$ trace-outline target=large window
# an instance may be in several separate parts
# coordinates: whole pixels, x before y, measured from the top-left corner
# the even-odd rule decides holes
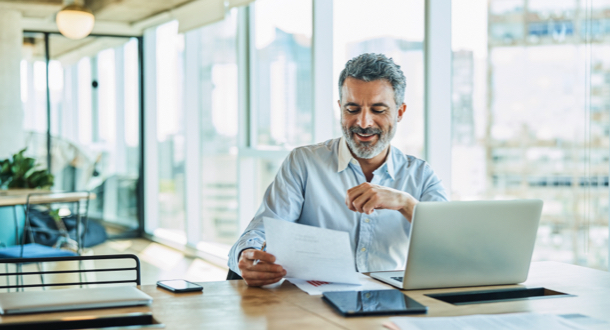
[[[256,133],[253,147],[265,147],[278,146],[287,148],[312,143],[312,71],[311,48],[312,26],[312,0],[285,1],[279,0],[258,0],[254,6],[254,49],[253,54],[254,78],[252,82],[253,100],[255,106],[252,119],[256,122],[253,128]]]
[[[189,245],[223,258],[254,214],[262,199],[263,192],[273,179],[282,161],[293,147],[313,143],[312,110],[312,0],[300,0],[289,3],[279,0],[260,0],[247,8],[231,9],[221,21],[180,34],[178,21],[168,22],[149,31],[146,38],[154,48],[148,48],[147,52],[154,52],[154,66],[149,67],[147,84],[153,84],[154,96],[147,105],[156,111],[154,129],[157,142],[155,146],[158,176],[151,179],[159,180],[152,201],[157,210],[148,218],[147,232],[180,245]]]
[[[453,194],[454,199],[492,199],[537,198],[545,201],[533,260],[554,260],[608,269],[608,171],[610,107],[610,59],[609,29],[604,28],[610,5],[587,7],[584,2],[572,1],[553,2],[537,0],[494,1],[454,2],[453,7]]]
[[[158,161],[158,226],[155,230],[156,235],[181,243],[186,243],[185,222],[185,170],[184,166],[185,156],[184,90],[184,54],[185,48],[184,35],[178,33],[178,21],[173,21],[156,27],[156,47],[154,55],[156,59],[156,81],[150,83],[156,83],[156,129]]]
[[[340,73],[348,60],[363,53],[381,53],[391,58],[400,66],[406,77],[407,83],[405,94],[406,112],[402,122],[398,124],[396,134],[392,144],[405,153],[419,157],[423,157],[424,135],[424,58],[423,53],[424,43],[424,1],[394,1],[388,0],[376,1],[374,6],[367,0],[334,0],[334,9],[333,28],[334,38],[333,42],[334,82],[338,81]],[[335,136],[341,136],[339,106],[335,106]],[[335,100],[339,99],[338,87],[334,89]]]
[[[35,156],[42,165],[47,166],[47,123],[50,127],[51,143],[50,158],[51,171],[55,177],[54,189],[67,191],[88,190],[96,193],[96,199],[90,202],[89,217],[133,228],[138,227],[136,190],[139,174],[139,110],[138,43],[136,38],[90,37],[77,41],[70,40],[60,35],[49,34],[49,89],[50,117],[47,118],[45,43],[44,35],[40,33],[26,33],[21,71],[22,75],[22,96],[28,153]]]

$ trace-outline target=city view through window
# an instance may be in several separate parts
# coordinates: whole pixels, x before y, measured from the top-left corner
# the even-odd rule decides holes
[[[494,0],[468,3],[455,1],[453,7],[453,99],[452,198],[456,200],[538,198],[545,202],[533,258],[537,260],[552,260],[608,269],[608,201],[610,74],[610,2],[594,2],[590,9],[580,1]]]
[[[602,269],[608,268],[608,242],[610,143],[610,0],[583,1],[573,0],[453,0],[452,5],[452,200],[482,200],[536,198],[545,201],[533,259],[567,262]],[[298,146],[324,141],[314,141],[314,112],[312,43],[313,29],[312,0],[257,0],[247,9],[230,9],[222,21],[181,33],[176,20],[150,29],[154,54],[143,53],[153,59],[155,75],[144,79],[159,92],[154,95],[156,123],[157,220],[148,230],[152,234],[181,244],[202,243],[201,249],[217,249],[222,257],[242,232],[245,219],[254,215],[265,191],[288,152]],[[41,49],[41,35],[31,34],[25,46],[22,67],[22,99],[30,153],[46,166],[46,123],[50,120],[54,157],[51,164],[58,189],[91,189],[99,196],[91,205],[91,216],[133,228],[137,226],[137,187],[139,162],[138,40],[88,37],[100,46],[86,53],[61,53],[69,44],[59,36],[52,36],[49,75],[51,118],[46,118],[46,75]],[[425,42],[425,1],[378,0],[373,8],[367,0],[333,0],[333,103],[327,107],[335,138],[341,135],[337,80],[347,60],[366,52],[383,53],[400,65],[407,78],[406,111],[392,144],[408,155],[424,158]],[[197,219],[189,219],[186,187],[193,176],[185,166],[190,142],[186,137],[187,118],[198,118],[198,193],[200,197]],[[353,24],[371,17],[387,17],[375,24]],[[196,93],[187,96],[185,88],[195,86]],[[189,229],[197,228],[196,242]]]

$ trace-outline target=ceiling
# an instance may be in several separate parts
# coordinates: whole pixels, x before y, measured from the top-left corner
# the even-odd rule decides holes
[[[141,36],[146,28],[154,26],[176,19],[180,22],[181,28],[187,29],[211,23],[222,19],[227,9],[224,0],[81,0],[92,11],[96,19],[92,34],[101,35],[124,36]],[[0,10],[15,10],[21,12],[22,18],[22,27],[24,31],[59,32],[55,23],[55,15],[64,5],[63,0],[0,0]],[[53,33],[50,44],[51,59],[73,58],[69,55],[80,49],[93,50],[97,47],[107,47],[111,45],[117,45],[129,39],[123,38],[89,37],[79,40],[71,40]],[[28,44],[35,43],[29,49],[30,55],[39,58],[44,58],[44,34],[26,34]],[[249,4],[252,0],[228,0],[229,8]]]

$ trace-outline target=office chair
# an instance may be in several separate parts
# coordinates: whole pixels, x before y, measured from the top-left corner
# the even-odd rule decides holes
[[[60,257],[72,257],[80,255],[82,251],[83,242],[87,224],[88,209],[90,194],[89,192],[78,192],[62,194],[61,193],[34,193],[28,194],[26,200],[24,228],[20,244],[8,247],[0,248],[0,258],[4,258],[28,260],[25,263],[35,262],[34,259]],[[32,227],[30,221],[31,210],[34,205],[47,204],[53,203],[76,203],[76,209],[77,219],[76,230],[77,246],[76,251],[66,250],[47,246],[35,243],[34,232],[39,231],[48,232],[48,229],[40,230]],[[80,209],[82,199],[86,199],[86,205],[83,231],[80,226],[82,221]],[[17,212],[17,206],[13,206],[16,236],[19,234],[19,224]],[[21,273],[23,263],[14,263],[16,268],[16,274]],[[19,279],[23,283],[23,277],[16,275],[16,284],[19,285]],[[43,264],[37,264],[39,272],[43,272]],[[29,236],[30,243],[26,243],[26,235]],[[44,279],[41,274],[40,279],[44,285]],[[5,270],[8,274],[8,263]],[[7,285],[10,284],[7,276]]]
[[[13,264],[17,265],[25,263],[39,263],[41,264],[55,262],[78,261],[79,265],[78,269],[58,270],[42,270],[30,272],[8,272],[0,273],[0,277],[4,276],[8,279],[9,276],[18,275],[38,275],[42,276],[52,274],[79,274],[79,281],[75,282],[45,283],[45,282],[30,284],[19,284],[11,285],[7,280],[7,285],[0,286],[0,289],[9,289],[42,288],[57,286],[77,286],[105,284],[112,284],[133,283],[136,285],[141,285],[141,275],[140,262],[138,257],[132,254],[119,254],[115,255],[79,256],[50,257],[48,258],[18,258],[0,259],[0,264]],[[84,261],[107,260],[113,260],[113,264],[122,259],[130,260],[134,260],[134,265],[130,267],[122,267],[100,268],[96,267],[88,269],[82,269],[79,264]],[[83,274],[94,273],[109,273],[112,272],[121,272],[122,275],[132,275],[132,278],[95,281],[83,280]]]

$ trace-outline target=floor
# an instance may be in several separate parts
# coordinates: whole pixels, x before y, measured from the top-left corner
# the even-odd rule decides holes
[[[126,253],[137,255],[140,260],[141,268],[142,284],[155,284],[158,280],[169,279],[183,279],[196,282],[217,281],[221,281],[226,279],[228,268],[221,268],[198,258],[187,257],[182,253],[176,250],[154,242],[144,239],[130,239],[128,240],[115,240],[104,243],[92,248],[93,254],[96,255]]]
[[[102,255],[133,254],[139,257],[141,270],[141,281],[142,285],[155,284],[157,280],[175,279],[183,279],[195,282],[221,281],[226,279],[227,269],[216,266],[201,259],[189,257],[176,250],[142,238],[130,239],[111,240],[85,251],[83,255]],[[85,261],[80,268],[86,269],[132,267],[136,264],[131,260],[107,260]],[[98,272],[86,274],[86,281],[107,281],[129,279],[136,278],[133,272]],[[80,281],[77,274],[44,275],[44,283],[63,283]],[[45,271],[68,270],[78,269],[79,265],[75,262],[56,262],[43,265]],[[25,284],[40,284],[40,275],[26,275],[23,280]],[[37,264],[27,264],[22,267],[24,272],[37,271]],[[14,284],[14,278],[10,277],[10,283]],[[0,279],[0,285],[5,284],[4,280]],[[41,290],[36,287],[27,290]]]

